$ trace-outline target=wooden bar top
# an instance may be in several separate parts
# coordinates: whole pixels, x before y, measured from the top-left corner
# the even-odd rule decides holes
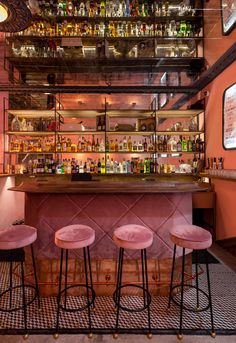
[[[166,182],[141,180],[137,182],[129,182],[115,181],[111,182],[95,181],[84,181],[62,182],[23,182],[15,187],[9,188],[9,190],[14,191],[32,193],[97,193],[165,193],[191,192],[202,191],[206,191],[210,189],[200,185],[196,182]]]
[[[0,178],[13,176],[16,174],[0,174]]]

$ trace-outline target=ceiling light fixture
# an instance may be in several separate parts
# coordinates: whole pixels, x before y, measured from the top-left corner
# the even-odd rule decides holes
[[[26,4],[23,0],[0,0],[0,32],[17,32],[21,31],[25,29],[30,25],[32,16],[30,11]]]
[[[7,9],[4,5],[0,3],[0,21],[1,23],[5,21],[8,17],[8,13]]]

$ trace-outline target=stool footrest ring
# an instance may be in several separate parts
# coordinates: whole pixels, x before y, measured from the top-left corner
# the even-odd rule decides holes
[[[24,285],[25,289],[27,288],[31,288],[34,289],[35,293],[32,299],[31,299],[26,303],[26,307],[30,305],[37,297],[37,290],[35,286],[31,285]],[[12,312],[20,310],[24,308],[23,304],[22,306],[10,308],[11,309],[5,309],[0,307],[0,312]],[[17,285],[10,288],[9,288],[4,291],[0,294],[0,298],[12,290],[20,288],[21,289],[22,289],[22,285]]]
[[[209,309],[210,308],[209,295],[201,289],[200,288],[193,285],[185,284],[184,283],[184,287],[195,289],[199,291],[201,293],[207,298],[208,302],[207,306],[203,307],[205,308],[194,309],[187,307],[184,305],[183,304],[183,309],[188,311],[191,312],[203,312]],[[171,299],[173,302],[175,304],[180,307],[182,305],[174,298],[173,294],[173,290],[181,287],[181,284],[177,285],[174,285],[176,286],[172,287],[170,295]]]
[[[65,288],[59,293],[58,298],[64,293],[70,289],[73,288],[79,288],[79,287],[83,288],[87,288],[91,290],[91,301],[90,299],[89,303],[82,307],[76,308],[69,308],[64,306],[60,304],[59,306],[63,311],[68,312],[75,312],[82,311],[86,309],[92,305],[93,305],[95,301],[95,297],[96,297],[94,289],[90,286],[86,286],[85,284],[80,284],[76,285],[72,285]]]
[[[151,295],[147,290],[147,289],[142,287],[142,286],[131,284],[126,284],[117,288],[113,294],[113,299],[116,306],[118,306],[117,297],[117,292],[121,289],[127,287],[134,287],[140,289],[144,292],[145,292],[147,301],[146,300],[146,304],[143,307],[135,309],[133,309],[123,306],[120,303],[119,308],[121,309],[128,312],[139,312],[143,311],[148,308],[151,303]]]

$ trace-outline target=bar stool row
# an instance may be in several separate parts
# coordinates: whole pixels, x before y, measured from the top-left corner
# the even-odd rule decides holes
[[[54,337],[57,338],[60,327],[59,319],[60,317],[60,311],[73,312],[88,310],[88,336],[92,338],[92,329],[91,312],[95,310],[95,302],[96,296],[93,285],[90,255],[90,246],[95,240],[95,232],[91,227],[79,224],[67,226],[59,230],[55,234],[55,243],[57,247],[61,249],[59,281],[57,301],[56,330]],[[122,226],[116,229],[113,234],[113,241],[119,249],[118,267],[116,288],[113,294],[114,306],[116,313],[116,322],[113,337],[117,339],[119,331],[119,323],[120,311],[137,312],[147,310],[147,322],[148,326],[147,337],[152,338],[150,313],[151,295],[149,291],[147,258],[146,249],[153,244],[153,232],[146,227],[134,224]],[[26,225],[18,225],[7,228],[0,229],[0,245],[1,257],[0,261],[10,262],[9,281],[9,287],[0,292],[0,298],[9,293],[9,308],[0,308],[0,311],[7,312],[11,312],[23,309],[24,313],[24,325],[25,333],[24,338],[28,338],[27,315],[27,308],[36,298],[38,302],[38,308],[40,311],[40,298],[33,247],[33,244],[37,238],[37,229]],[[206,269],[208,293],[199,288],[198,271],[198,264],[196,260],[196,286],[189,285],[185,284],[184,278],[185,272],[185,255],[186,249],[193,250],[206,250],[212,245],[212,238],[209,232],[197,226],[191,225],[180,225],[170,229],[170,237],[174,245],[174,250],[168,306],[169,309],[172,301],[180,307],[180,320],[178,336],[179,340],[183,338],[183,310],[201,312],[209,309],[211,320],[211,336],[215,338],[210,281],[208,263],[206,258]],[[140,250],[141,254],[142,285],[122,283],[124,253],[125,249]],[[85,284],[78,284],[68,285],[68,260],[69,250],[83,249],[83,257],[85,277]],[[134,309],[126,306],[121,302],[122,290],[128,287],[132,287],[141,290],[143,298],[143,306]],[[24,261],[24,248],[30,245],[32,260],[35,286],[25,284]],[[67,295],[69,290],[77,287],[84,288],[86,293],[85,300],[80,307],[70,306]],[[181,283],[173,286],[174,272],[177,246],[182,248],[182,262]],[[191,309],[184,305],[184,288],[196,288],[196,309]],[[12,262],[14,255],[18,256],[18,261],[21,267],[21,284],[13,287],[12,276],[13,273]],[[22,288],[22,306],[12,307],[12,291],[17,288]],[[203,293],[208,299],[208,303],[202,310],[199,305],[199,292]],[[34,296],[30,301],[26,302],[26,288],[29,287],[34,290]],[[63,265],[65,262],[65,276],[64,287],[62,290]],[[180,303],[175,298],[176,289],[180,289]]]

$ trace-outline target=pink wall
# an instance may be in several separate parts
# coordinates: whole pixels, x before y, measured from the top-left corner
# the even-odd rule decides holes
[[[207,98],[206,111],[206,157],[224,157],[224,169],[236,169],[236,150],[224,150],[222,143],[222,99],[224,90],[232,84],[236,82],[236,62],[235,62],[213,81],[208,88],[210,92],[209,98]],[[217,220],[216,235],[217,239],[222,239],[236,236],[236,219],[235,214],[236,192],[236,182],[219,180],[212,180],[217,196]]]
[[[204,15],[204,37],[205,35],[204,44],[204,56],[206,60],[207,65],[210,66],[216,62],[218,58],[220,58],[222,54],[234,44],[236,40],[236,28],[227,36],[222,36],[221,23],[220,0],[211,0],[208,2],[204,1],[204,8],[205,6]]]
[[[0,226],[7,226],[11,224],[16,220],[25,218],[24,217],[24,193],[9,191],[8,188],[16,186],[15,185],[15,177],[1,177],[0,180],[0,205],[1,211],[0,222]]]

